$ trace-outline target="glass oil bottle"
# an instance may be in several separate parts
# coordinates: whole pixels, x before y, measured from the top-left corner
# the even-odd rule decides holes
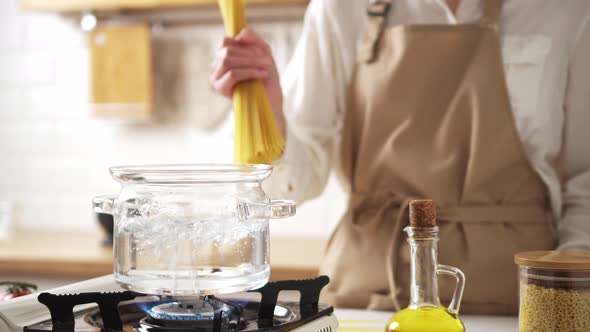
[[[410,202],[410,225],[405,230],[408,235],[408,241],[410,245],[411,257],[411,279],[410,292],[411,296],[409,306],[395,314],[387,323],[386,332],[464,332],[465,328],[462,322],[458,317],[458,313],[464,286],[464,275],[459,269],[452,267],[437,264],[438,227],[436,225],[436,214],[434,201],[428,200],[420,200]],[[453,298],[448,308],[443,307],[440,303],[436,278],[440,274],[446,274],[454,276],[457,280],[457,284]]]

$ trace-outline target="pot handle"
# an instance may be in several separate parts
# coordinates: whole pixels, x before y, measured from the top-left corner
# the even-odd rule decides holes
[[[101,196],[97,196],[93,198],[93,210],[98,213],[111,214],[113,214],[113,210],[114,204],[116,197],[115,195],[103,195]]]
[[[263,204],[255,203],[248,203],[244,202],[238,203],[238,215],[241,220],[261,219],[280,219],[294,216],[296,212],[296,205],[294,201],[286,200],[271,200],[269,204],[261,203]]]

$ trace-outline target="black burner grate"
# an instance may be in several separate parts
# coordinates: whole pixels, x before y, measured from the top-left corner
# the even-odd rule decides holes
[[[103,320],[104,329],[117,331],[122,329],[122,324],[118,310],[118,306],[120,302],[134,299],[137,295],[131,292],[107,293],[92,292],[88,293],[60,295],[55,295],[48,293],[41,293],[38,297],[38,301],[46,306],[50,312],[54,331],[59,332],[64,331],[74,331],[75,325],[75,321],[73,309],[77,305],[93,303],[98,304]]]
[[[51,332],[76,332],[74,307],[81,304],[96,303],[99,308],[99,316],[102,321],[102,330],[107,331],[123,331],[119,304],[124,301],[129,301],[143,295],[130,292],[123,292],[119,293],[90,293],[59,295],[45,293],[39,294],[38,301],[48,307],[51,315]],[[315,279],[271,282],[259,289],[250,291],[260,293],[262,297],[260,303],[256,305],[257,315],[256,325],[258,329],[266,330],[275,327],[275,310],[277,306],[278,296],[281,291],[297,291],[301,293],[299,308],[299,322],[293,323],[298,325],[313,319],[318,313],[322,315],[331,313],[333,308],[324,306],[319,309],[319,296],[322,288],[329,283],[329,277],[322,276]],[[158,319],[158,317],[144,317],[137,328],[138,331],[166,331],[171,329],[182,331],[191,331],[226,332],[241,331],[245,325],[242,308],[236,304],[211,296],[204,299],[211,303],[215,302],[213,320],[203,321],[200,328],[193,324],[186,324],[181,320]]]
[[[301,295],[300,298],[300,311],[302,315],[311,315],[318,312],[319,297],[321,291],[329,282],[329,277],[325,276],[321,276],[315,279],[301,280],[294,280],[271,282],[259,289],[250,292],[259,292],[262,296],[258,316],[258,325],[261,327],[271,327],[273,324],[274,311],[278,300],[278,296],[281,291],[299,291]]]

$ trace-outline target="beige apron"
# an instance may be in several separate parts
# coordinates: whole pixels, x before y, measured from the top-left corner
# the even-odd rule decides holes
[[[512,314],[517,312],[518,290],[516,269],[513,263],[513,254],[520,251],[553,249],[555,240],[545,186],[530,164],[517,133],[507,91],[501,54],[498,24],[502,4],[501,0],[485,0],[483,18],[474,24],[452,25],[419,25],[384,27],[391,1],[381,1],[370,6],[368,30],[362,42],[352,81],[342,140],[341,175],[351,192],[348,211],[331,237],[321,271],[332,278],[323,300],[338,306],[390,310],[406,307],[409,297],[409,256],[403,228],[407,225],[407,204],[413,198],[431,198],[437,202],[440,228],[439,263],[457,266],[466,273],[466,288],[461,309],[465,313]],[[448,303],[455,281],[440,277],[439,281],[442,303]]]

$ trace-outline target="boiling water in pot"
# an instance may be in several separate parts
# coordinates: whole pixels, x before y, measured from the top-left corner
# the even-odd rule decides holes
[[[268,221],[246,222],[233,218],[210,220],[183,220],[173,219],[165,214],[158,218],[131,218],[121,220],[117,226],[117,256],[127,258],[119,261],[117,280],[134,291],[153,294],[194,295],[229,293],[262,286],[261,280],[267,280],[270,273],[268,265]],[[260,245],[266,250],[256,250]]]

